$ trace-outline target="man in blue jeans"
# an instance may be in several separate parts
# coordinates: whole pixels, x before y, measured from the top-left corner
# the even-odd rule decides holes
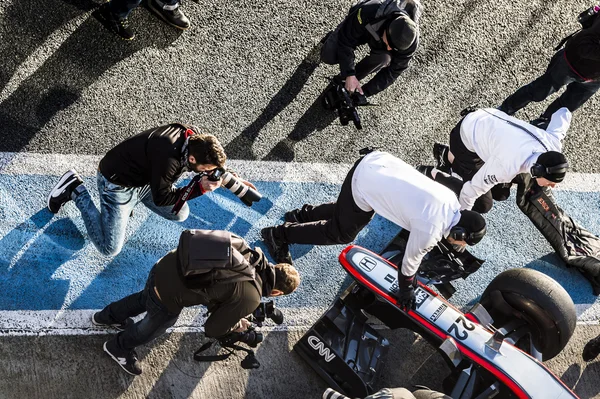
[[[225,165],[226,155],[220,143],[215,136],[198,132],[195,127],[181,124],[171,124],[145,131],[122,142],[108,152],[100,162],[97,175],[98,190],[100,197],[100,209],[98,210],[77,172],[73,170],[66,172],[52,190],[48,198],[48,209],[53,213],[57,213],[64,204],[72,199],[80,211],[90,239],[99,251],[104,255],[113,256],[120,252],[125,239],[125,232],[128,220],[134,208],[138,203],[142,203],[152,211],[169,220],[180,222],[186,220],[189,214],[189,207],[185,202],[178,213],[173,213],[173,207],[182,197],[185,192],[185,187],[176,188],[174,184],[185,171],[205,174],[187,198],[187,201],[221,186],[221,180],[213,181],[209,179],[210,175]]]
[[[100,21],[105,27],[118,35],[125,40],[132,40],[135,35],[128,23],[127,18],[132,10],[140,5],[141,0],[110,0],[93,13],[94,17]],[[190,25],[190,21],[179,8],[179,0],[148,0],[147,5],[150,11],[167,23],[179,29],[184,30],[188,29]]]
[[[92,323],[97,326],[112,326],[123,331],[104,344],[103,350],[129,374],[138,375],[142,372],[135,351],[136,347],[154,340],[174,324],[183,308],[201,304],[206,305],[210,314],[204,325],[205,336],[220,339],[226,339],[230,342],[247,342],[249,338],[245,333],[251,323],[245,317],[254,312],[260,304],[262,297],[273,297],[290,294],[298,287],[300,280],[298,271],[289,264],[270,264],[258,247],[251,250],[246,241],[237,235],[224,231],[189,230],[182,233],[178,247],[159,260],[151,270],[144,289],[110,304],[92,316]],[[192,267],[204,267],[208,277],[200,286],[197,280],[187,280],[182,271],[182,260],[192,259],[198,263]],[[214,265],[218,256],[207,255],[208,259],[201,259],[203,253],[210,252],[207,248],[226,249],[231,256],[224,257],[223,263],[213,269],[209,265]],[[129,319],[145,312],[145,317],[136,323]]]
[[[545,73],[540,77],[519,89],[513,94],[504,100],[499,109],[511,116],[531,102],[538,102],[542,101],[565,85],[565,91],[554,101],[550,104],[542,115],[531,123],[540,128],[546,130],[552,115],[562,107],[568,108],[570,112],[573,112],[586,102],[600,87],[600,19],[595,13],[584,25],[582,21],[583,29],[575,34],[566,41],[565,48],[558,51],[553,57]]]

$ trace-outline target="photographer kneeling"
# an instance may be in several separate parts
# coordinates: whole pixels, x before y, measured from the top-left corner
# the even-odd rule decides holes
[[[259,248],[251,249],[246,241],[237,235],[224,231],[186,230],[181,235],[178,247],[159,260],[150,271],[145,288],[141,291],[110,304],[92,317],[93,324],[99,326],[112,326],[122,330],[116,337],[104,343],[104,351],[129,374],[138,375],[142,372],[134,348],[149,342],[161,335],[174,324],[183,308],[200,304],[206,305],[210,314],[204,326],[206,337],[225,338],[229,333],[246,331],[251,324],[244,317],[255,311],[261,302],[261,297],[272,297],[290,294],[298,287],[300,280],[297,270],[289,264],[270,264]],[[144,318],[135,324],[129,318],[147,312]]]

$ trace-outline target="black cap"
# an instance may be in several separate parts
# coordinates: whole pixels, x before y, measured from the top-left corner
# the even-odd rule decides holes
[[[396,51],[404,51],[411,47],[417,36],[418,29],[417,24],[406,15],[401,15],[390,22],[386,30],[386,34],[388,43],[391,48]]]
[[[566,157],[562,153],[555,151],[548,151],[540,155],[536,163],[542,167],[536,177],[543,177],[552,182],[559,183],[563,181],[569,166]]]
[[[487,230],[486,226],[486,222],[484,218],[478,213],[474,211],[468,210],[462,210],[460,219],[456,226],[464,229],[467,234],[465,240],[468,245],[474,245],[481,241],[481,240],[485,235]]]

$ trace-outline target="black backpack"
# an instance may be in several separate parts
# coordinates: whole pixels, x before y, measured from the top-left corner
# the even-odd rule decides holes
[[[245,281],[253,281],[256,286],[261,287],[256,281],[257,277],[254,267],[265,257],[260,251],[251,251],[243,239],[226,231],[214,230],[186,230],[181,234],[177,251],[177,268],[185,286],[191,289],[201,289],[216,284],[231,283]],[[243,256],[250,252],[256,254],[254,262],[252,264]]]

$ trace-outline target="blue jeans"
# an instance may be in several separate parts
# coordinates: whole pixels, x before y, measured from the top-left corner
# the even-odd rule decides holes
[[[548,107],[542,115],[543,118],[550,118],[554,112],[563,107],[567,107],[572,113],[586,102],[600,87],[600,81],[586,81],[572,70],[565,58],[564,49],[559,51],[553,56],[545,73],[540,77],[519,89],[502,103],[500,109],[510,115],[532,102],[540,102],[566,85],[566,90],[553,102]]]
[[[140,4],[142,0],[112,0],[109,2],[109,6],[113,14],[115,14],[120,18],[126,18],[133,9],[137,8]],[[173,5],[177,4],[180,0],[159,0],[166,5]]]
[[[189,214],[189,206],[185,203],[177,215],[171,213],[172,205],[160,207],[154,204],[149,186],[129,188],[117,185],[110,182],[98,171],[97,176],[97,184],[100,197],[100,210],[98,210],[85,186],[81,185],[76,188],[72,195],[76,205],[80,211],[90,239],[101,254],[113,256],[121,251],[125,237],[125,232],[129,217],[135,206],[141,202],[148,208],[157,214],[169,220],[180,222],[186,220]]]
[[[116,340],[117,346],[122,352],[120,355],[125,355],[131,351],[136,347],[147,343],[165,333],[168,328],[174,325],[180,313],[175,314],[170,312],[162,303],[158,298],[154,290],[154,269],[152,269],[147,280],[144,290],[126,297],[110,304],[103,309],[98,316],[98,319],[107,321],[113,323],[121,323],[130,317],[134,317],[146,312],[145,317],[136,323],[128,325],[126,329],[118,334],[113,340]]]

